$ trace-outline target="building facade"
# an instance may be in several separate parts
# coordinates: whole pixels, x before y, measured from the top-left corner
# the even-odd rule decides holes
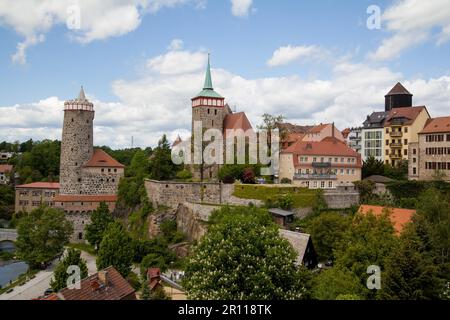
[[[280,164],[279,179],[288,178],[293,184],[312,189],[334,189],[340,186],[345,186],[352,185],[352,182],[361,180],[361,171],[362,165],[360,155],[341,141],[333,137],[329,137],[317,142],[298,141],[280,153]]]
[[[0,184],[9,184],[10,180],[10,175],[13,170],[13,166],[11,165],[4,164],[0,164]]]
[[[427,121],[430,117],[425,105],[419,107],[412,107],[396,108],[391,110],[388,117],[385,122],[385,139],[384,143],[385,155],[385,163],[396,167],[402,160],[408,160],[409,154],[409,143],[418,143],[418,134],[424,127]]]
[[[60,184],[55,182],[37,182],[28,184],[18,185],[15,188],[15,212],[30,212],[33,210],[38,208],[43,205],[50,207],[54,207],[54,200],[59,193]]]
[[[450,117],[440,117],[427,120],[424,129],[418,133],[418,142],[410,143],[409,148],[409,164],[408,173],[409,179],[416,180],[431,180],[439,178],[450,182]]]
[[[349,132],[346,140],[349,147],[356,151],[356,152],[361,153],[362,145],[362,127],[355,127],[357,128],[353,128],[349,129]]]
[[[77,99],[66,101],[64,105],[64,117],[61,147],[60,174],[60,194],[54,198],[54,206],[65,211],[67,218],[74,223],[74,233],[71,241],[84,241],[84,227],[90,223],[90,215],[98,206],[103,201],[107,203],[111,211],[115,209],[119,181],[124,175],[124,166],[118,162],[101,149],[93,149],[93,122],[95,113],[93,104],[87,100],[82,87]]]

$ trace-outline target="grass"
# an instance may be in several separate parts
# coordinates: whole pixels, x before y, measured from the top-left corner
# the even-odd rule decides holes
[[[315,202],[316,196],[316,191],[311,189],[304,188],[288,185],[284,186],[276,185],[253,185],[237,184],[234,191],[233,195],[239,198],[248,199],[255,199],[265,201],[269,199],[276,200],[280,196],[288,193],[292,195],[293,203],[293,208],[298,208],[313,207]]]
[[[21,275],[9,285],[5,287],[0,289],[0,294],[2,294],[4,293],[10,289],[16,287],[16,286],[20,286],[24,284],[33,278],[35,277],[33,276],[41,270],[28,270],[27,272]]]
[[[91,255],[96,256],[97,254],[93,246],[89,244],[85,243],[71,243],[66,246],[68,247],[79,250],[84,251],[90,254]]]

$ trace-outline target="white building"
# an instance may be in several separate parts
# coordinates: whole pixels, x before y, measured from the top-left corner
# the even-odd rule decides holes
[[[374,112],[364,121],[361,134],[361,152],[362,160],[365,161],[372,156],[379,160],[384,162],[384,123],[390,112],[386,111],[384,112]]]

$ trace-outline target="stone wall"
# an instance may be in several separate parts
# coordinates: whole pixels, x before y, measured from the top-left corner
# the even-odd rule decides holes
[[[107,170],[108,168],[98,168],[94,167],[92,168],[83,168],[81,174],[82,187],[81,189],[83,194],[95,195],[108,194],[116,194],[118,190],[119,181],[124,175],[124,168],[114,168],[118,171],[114,172],[115,171],[108,172]],[[100,171],[103,169],[104,172]]]
[[[204,182],[181,182],[165,181],[145,180],[145,186],[149,199],[153,204],[155,206],[163,205],[173,208],[177,208],[179,204],[187,202],[197,203],[218,204],[243,205],[243,207],[252,203],[257,206],[263,205],[263,202],[259,200],[247,199],[241,199],[233,196],[234,188],[234,184],[228,184]]]
[[[91,223],[90,214],[88,213],[67,213],[66,211],[66,219],[71,222],[72,222],[73,226],[73,232],[70,241],[72,243],[84,243],[85,241],[85,227]]]
[[[360,196],[358,190],[357,192],[356,187],[339,187],[335,189],[324,190],[324,197],[327,204],[329,208],[334,209],[343,209],[351,207],[353,205],[358,205],[360,200]]]

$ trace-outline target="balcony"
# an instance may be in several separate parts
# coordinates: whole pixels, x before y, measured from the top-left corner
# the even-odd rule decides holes
[[[394,138],[401,138],[403,136],[403,132],[401,131],[394,131],[390,133],[390,136]]]
[[[294,174],[294,180],[337,180],[337,175],[333,174],[302,174],[296,173],[298,174]]]
[[[351,136],[350,135],[349,140],[355,141],[359,141],[363,138],[360,136]]]
[[[392,159],[402,159],[402,156],[399,154],[395,153],[391,153],[390,155],[389,153],[389,157]]]
[[[312,162],[312,167],[317,168],[330,168],[331,166],[331,162]]]
[[[402,148],[403,146],[403,144],[401,143],[391,143],[388,145],[392,148]]]

